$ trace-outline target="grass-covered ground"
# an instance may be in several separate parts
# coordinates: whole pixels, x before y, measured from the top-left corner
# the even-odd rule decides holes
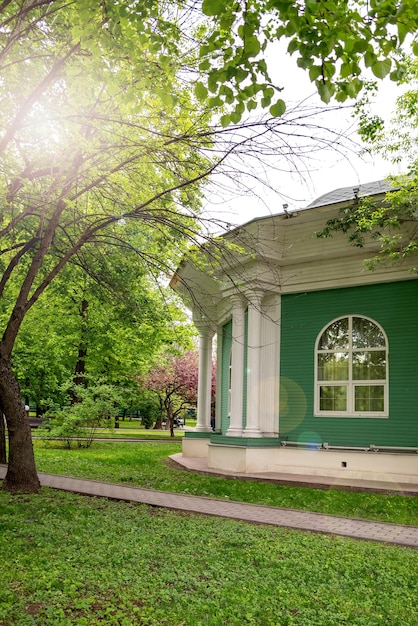
[[[96,429],[94,433],[94,438],[117,439],[124,438],[144,440],[164,439],[171,440],[170,431],[166,429],[147,429],[142,426],[139,420],[131,420],[127,419],[119,421],[119,427],[115,428],[113,426],[114,423],[112,419],[112,426],[108,428],[105,427]],[[35,439],[43,438],[48,439],[49,435],[48,430],[39,428],[33,431],[33,435]],[[183,427],[174,428],[174,439],[183,438],[185,431]],[[197,423],[190,420],[187,425],[193,426]]]
[[[398,523],[418,525],[418,498],[395,495],[388,495],[317,489],[240,480],[194,474],[168,464],[167,460],[170,455],[181,451],[180,441],[176,442],[117,443],[95,442],[91,448],[68,450],[58,447],[56,442],[46,443],[38,441],[35,444],[35,454],[39,471],[139,486],[144,488],[155,489],[268,505],[277,506]]]
[[[341,626],[416,626],[418,622],[418,552],[408,549],[282,529],[244,524],[239,522],[148,508],[143,505],[115,502],[44,489],[39,494],[14,496],[0,491],[0,552],[3,558],[0,591],[0,626],[134,626],[138,625],[157,626]],[[99,460],[92,463],[97,470]]]

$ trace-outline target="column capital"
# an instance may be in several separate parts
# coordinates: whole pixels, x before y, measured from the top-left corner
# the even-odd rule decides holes
[[[265,291],[263,289],[257,288],[253,288],[255,289],[248,290],[245,292],[245,296],[250,304],[251,304],[256,307],[260,307],[261,306],[261,302],[265,295]]]
[[[214,335],[216,331],[216,327],[215,323],[202,313],[197,314],[193,313],[193,323],[201,336],[205,336],[210,338]]]
[[[242,293],[233,293],[230,297],[230,301],[231,301],[234,308],[236,308],[245,307],[247,304],[247,300],[246,296]]]

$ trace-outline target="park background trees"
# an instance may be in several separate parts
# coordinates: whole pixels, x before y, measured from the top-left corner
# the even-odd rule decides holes
[[[162,419],[165,419],[171,435],[174,436],[174,424],[176,419],[184,417],[187,408],[195,407],[197,403],[198,379],[198,365],[199,357],[197,351],[187,351],[182,354],[163,353],[157,363],[152,366],[142,382],[143,387],[156,394],[159,400],[161,415]],[[216,365],[213,361],[211,379],[211,403],[214,409],[216,382]]]
[[[340,102],[361,90],[360,58],[381,78],[394,67],[391,77],[397,81],[403,70],[394,57],[394,50],[418,24],[412,0],[362,3],[270,2],[236,3],[207,0],[201,5],[151,0],[131,3],[106,1],[93,6],[90,0],[78,0],[69,4],[54,0],[6,0],[1,4],[0,29],[0,189],[2,211],[0,225],[0,317],[3,331],[0,343],[0,408],[7,418],[9,441],[9,464],[4,489],[32,491],[39,489],[29,429],[13,362],[14,349],[26,317],[41,304],[65,268],[81,270],[96,281],[100,259],[110,248],[135,252],[159,284],[190,244],[202,241],[199,222],[203,182],[232,155],[257,154],[258,161],[267,155],[286,159],[305,147],[305,140],[322,129],[312,123],[313,114],[290,112],[291,132],[286,134],[286,108],[278,86],[270,84],[264,53],[269,42],[290,38],[290,51],[299,55],[298,65],[307,68],[325,102],[335,93]],[[277,119],[244,122],[243,115],[261,105]],[[77,354],[81,369],[85,348],[80,341]],[[87,299],[81,299],[81,313],[91,309]],[[301,143],[294,128],[306,130]],[[239,123],[238,132],[226,126]]]

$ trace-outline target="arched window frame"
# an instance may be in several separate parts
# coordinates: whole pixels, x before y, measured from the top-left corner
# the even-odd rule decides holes
[[[387,336],[382,326],[373,319],[363,315],[353,314],[338,317],[326,324],[318,334],[315,345],[315,382],[314,415],[318,417],[357,417],[388,418],[389,396],[388,386],[389,374],[388,353],[389,355]],[[354,379],[353,374],[353,355],[358,355],[362,352],[384,352],[385,356],[385,377],[374,379]],[[332,380],[326,379],[319,380],[319,370],[318,363],[320,354],[333,354],[331,353],[348,354],[348,374],[347,378],[336,379]],[[353,318],[363,319],[375,325],[382,334],[384,339],[384,346],[367,346],[359,348],[353,346]],[[355,404],[356,400],[356,387],[383,387],[383,410],[367,411],[356,410]],[[340,347],[333,349],[319,349],[319,344],[325,332],[334,324],[345,319],[348,319],[348,335],[349,345],[345,348]],[[321,388],[334,386],[346,389],[346,410],[324,409],[321,405]]]
[[[232,391],[232,345],[231,343],[231,348],[229,354],[228,378],[228,402],[227,417],[230,418],[231,416]]]

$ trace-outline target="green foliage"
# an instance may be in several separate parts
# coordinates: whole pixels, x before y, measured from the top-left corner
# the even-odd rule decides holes
[[[212,626],[249,624],[255,626],[344,624],[348,626],[415,625],[418,619],[417,607],[416,552],[403,548],[208,517],[187,514],[43,489],[40,495],[28,497],[0,493],[0,547],[4,561],[13,565],[4,569],[0,594],[0,624],[10,626],[33,624],[45,626],[96,625],[102,624],[112,626],[201,624]]]
[[[149,429],[157,422],[161,414],[160,405],[158,399],[153,393],[143,389],[137,396],[136,401],[136,407],[139,409],[141,417],[141,423],[144,428]]]
[[[112,420],[117,414],[117,408],[120,404],[121,398],[117,389],[108,384],[96,383],[87,387],[79,385],[71,385],[67,392],[76,401],[59,410],[55,411],[40,433],[44,431],[46,439],[53,438],[62,439],[69,450],[74,442],[79,447],[90,448],[98,429],[106,426],[110,428],[113,424]]]
[[[184,60],[184,41],[173,14],[165,13],[165,7],[136,8],[124,4],[92,6],[81,1],[50,11],[45,3],[27,6],[21,14],[20,2],[8,3],[2,18],[10,26],[0,31],[0,67],[2,90],[0,159],[2,210],[0,259],[2,307],[1,314],[5,327],[14,309],[19,311],[19,322],[70,260],[96,278],[103,274],[107,250],[134,252],[141,258],[143,265],[159,280],[175,268],[189,238],[197,236],[198,226],[195,218],[201,203],[200,179],[213,166],[205,156],[203,147],[211,147],[208,135],[209,116],[197,106],[180,76]],[[9,327],[11,343],[17,331]]]
[[[367,267],[372,270],[379,264],[405,263],[414,272],[418,271],[416,256],[418,245],[416,230],[418,217],[418,62],[408,59],[407,64],[407,72],[403,79],[409,86],[408,90],[398,98],[396,111],[390,125],[386,128],[381,118],[373,113],[374,84],[369,84],[363,99],[358,104],[356,110],[360,133],[365,142],[368,151],[382,155],[396,164],[405,164],[406,175],[391,176],[388,180],[394,189],[386,194],[383,202],[378,203],[365,199],[341,210],[338,217],[327,222],[326,227],[316,234],[321,237],[327,237],[336,232],[341,232],[346,235],[350,244],[363,248],[369,242],[376,242],[379,246],[378,253],[366,261]]]
[[[397,53],[409,35],[416,36],[418,21],[415,0],[388,0],[372,2],[337,0],[331,2],[276,0],[254,0],[241,4],[233,1],[205,0],[202,5],[203,12],[207,17],[208,28],[205,40],[200,49],[201,67],[208,75],[207,85],[215,100],[227,105],[229,100],[222,94],[222,86],[227,83],[233,94],[231,112],[223,117],[225,125],[229,115],[241,116],[244,109],[240,105],[253,103],[255,95],[262,107],[270,107],[270,113],[276,117],[283,114],[277,87],[272,86],[265,52],[267,45],[282,40],[288,41],[287,52],[296,56],[298,66],[306,70],[324,102],[329,102],[333,96],[340,102],[356,97],[365,85],[364,70],[369,68],[377,78],[382,79],[389,75],[393,81],[401,81],[405,66]],[[272,64],[278,65],[273,48],[269,50]],[[413,44],[414,54],[418,49],[417,42]]]
[[[13,365],[24,395],[45,410],[52,401],[59,404],[65,403],[62,391],[65,382],[73,376],[79,359],[79,351],[82,347],[85,371],[89,376],[100,377],[124,390],[126,403],[134,402],[139,389],[134,379],[147,370],[161,346],[174,344],[187,348],[195,331],[186,321],[183,309],[172,292],[160,285],[149,275],[147,265],[136,250],[143,245],[140,229],[130,228],[127,248],[97,246],[87,246],[79,258],[84,267],[68,264],[47,291],[40,297],[36,307],[29,311],[23,323],[13,351]],[[170,262],[170,256],[178,257],[176,251],[166,253],[166,263]],[[161,245],[155,236],[155,244]],[[126,392],[131,388],[130,398]]]

